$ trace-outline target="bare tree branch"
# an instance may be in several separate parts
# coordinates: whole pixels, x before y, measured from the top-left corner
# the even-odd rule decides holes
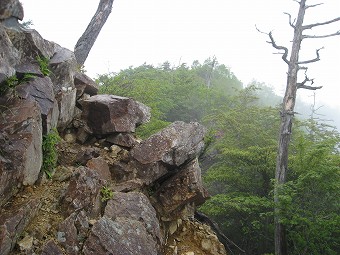
[[[283,13],[289,16],[289,23],[291,27],[295,29],[295,25],[294,24],[296,20],[295,18],[293,22],[292,21],[291,14],[290,14],[286,12]]]
[[[302,28],[303,30],[310,29],[314,27],[319,26],[330,24],[335,22],[340,21],[340,17],[337,17],[337,18],[327,21],[324,22],[311,24],[302,26]]]
[[[301,88],[311,90],[317,90],[322,88],[323,86],[314,87],[305,85],[302,85],[297,87],[298,89]]]
[[[316,58],[309,60],[298,62],[298,64],[307,64],[319,61],[320,60],[320,56],[319,52],[322,48],[323,49],[325,48],[323,47],[316,50]]]
[[[304,88],[302,89],[315,90],[320,89],[324,86],[313,87],[312,85],[314,84],[314,79],[309,79],[306,74],[305,77],[304,81],[300,82],[302,83],[297,83],[297,89]],[[311,82],[311,85],[304,85],[308,82]]]
[[[288,52],[288,48],[285,48],[287,47],[277,45],[272,35],[272,31],[268,33],[266,33],[258,29],[256,25],[255,26],[258,32],[268,35],[270,39],[271,40],[266,42],[270,44],[274,47],[274,48],[279,50],[283,50],[285,52],[277,53],[278,54],[282,54],[282,58],[286,64],[287,62],[288,66],[290,63],[288,59],[287,60]]]
[[[318,3],[320,4],[308,5],[304,8],[306,9],[314,7],[325,4],[323,3]]]
[[[303,35],[303,39],[310,38],[323,38],[335,36],[340,35],[340,30],[332,34],[324,35]]]

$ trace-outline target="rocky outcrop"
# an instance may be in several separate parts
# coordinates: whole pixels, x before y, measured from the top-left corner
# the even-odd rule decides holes
[[[106,135],[114,133],[121,133],[134,132],[136,127],[141,124],[148,122],[150,118],[150,109],[146,106],[132,99],[128,98],[111,95],[97,95],[89,98],[82,102],[82,118],[86,121],[87,125],[91,130],[93,134],[100,135]]]
[[[209,231],[202,231],[197,235],[190,231],[195,208],[207,199],[208,195],[202,183],[200,166],[197,159],[204,145],[205,128],[198,123],[175,122],[142,142],[134,134],[137,127],[150,120],[150,108],[132,99],[113,95],[97,95],[98,85],[84,74],[79,72],[73,52],[42,38],[37,31],[23,31],[6,28],[0,24],[0,221],[0,254],[114,254],[118,255],[141,254],[159,255],[164,254],[183,254],[177,252],[179,245],[167,242],[168,238],[180,232],[187,237],[200,241],[191,254],[226,254],[215,236]],[[56,127],[63,139],[56,148],[59,153],[58,168],[54,171],[48,169],[50,180],[42,168],[43,155],[42,144],[46,136]],[[178,222],[186,222],[180,229]]]
[[[0,205],[5,204],[17,191],[22,185],[32,185],[37,181],[42,163],[42,127],[40,110],[38,105],[35,101],[17,100],[10,105],[6,106],[5,110],[1,114],[2,119],[0,122],[0,153]]]

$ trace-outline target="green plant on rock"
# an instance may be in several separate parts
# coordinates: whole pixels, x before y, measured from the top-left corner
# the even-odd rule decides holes
[[[43,136],[43,141],[42,145],[43,153],[43,160],[42,169],[49,179],[50,178],[52,177],[53,170],[55,169],[57,163],[58,155],[57,149],[56,145],[60,142],[61,139],[56,129],[52,129],[47,135]]]
[[[49,59],[45,57],[43,57],[37,56],[36,60],[37,60],[40,67],[40,69],[44,76],[49,76],[51,72],[49,68]]]
[[[5,81],[1,83],[0,88],[0,96],[6,95],[4,94],[10,90],[13,90],[19,83],[19,81],[15,74],[12,76],[8,77]]]
[[[20,83],[23,82],[28,82],[32,80],[36,77],[36,75],[29,73],[25,73],[23,77],[20,82]]]
[[[113,192],[110,187],[107,186],[103,186],[100,191],[101,195],[101,200],[102,202],[106,202],[107,201],[113,197]]]

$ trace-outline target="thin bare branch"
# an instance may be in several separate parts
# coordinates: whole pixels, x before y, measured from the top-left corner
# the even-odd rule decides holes
[[[302,28],[303,30],[310,29],[314,27],[319,26],[330,24],[335,22],[340,21],[340,17],[337,17],[337,18],[327,21],[319,23],[310,24],[308,25],[304,25]]]
[[[283,50],[284,52],[273,53],[276,54],[282,54],[282,58],[289,66],[289,62],[287,58],[288,54],[288,49],[286,47],[277,45],[272,35],[272,31],[268,33],[261,31],[255,24],[255,29],[256,27],[257,31],[261,33],[269,36],[270,40],[271,41],[265,41],[270,44],[275,48],[279,50]]]
[[[303,35],[303,39],[310,38],[324,38],[329,37],[336,36],[340,35],[340,30],[332,34],[324,35]]]
[[[295,18],[293,22],[292,23],[292,19],[291,14],[290,14],[286,12],[283,13],[287,15],[288,15],[289,19],[289,23],[291,27],[295,29],[295,25],[294,24],[296,20]]]
[[[323,47],[316,50],[316,58],[309,60],[298,62],[298,64],[307,64],[319,61],[320,60],[320,56],[319,52],[322,48],[323,49],[325,48]]]
[[[305,9],[311,8],[314,7],[321,5],[325,4],[324,3],[320,3],[318,4],[310,5],[306,5]]]
[[[300,83],[297,83],[297,88],[299,89],[301,88],[311,90],[315,90],[320,89],[324,86],[313,87],[312,85],[314,84],[314,79],[310,79],[306,76],[308,75],[305,75],[305,79]],[[308,82],[312,82],[311,83],[310,85],[304,85]]]
[[[322,88],[323,86],[314,87],[306,85],[302,85],[297,87],[299,90],[301,88],[311,90],[317,90]]]

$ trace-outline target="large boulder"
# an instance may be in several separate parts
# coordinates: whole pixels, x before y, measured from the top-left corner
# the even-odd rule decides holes
[[[38,199],[32,199],[26,203],[15,207],[10,208],[7,210],[0,210],[0,254],[5,255],[9,254],[12,249],[13,249],[16,242],[20,236],[23,232],[25,228],[35,216],[39,210],[41,203]]]
[[[88,232],[90,228],[89,219],[85,211],[78,212],[74,212],[62,222],[59,226],[59,230],[57,234],[57,238],[60,244],[65,250],[68,255],[75,255],[80,254],[81,248],[84,244],[84,240],[86,240]]]
[[[15,72],[14,66],[19,62],[21,55],[19,51],[14,47],[8,36],[4,27],[0,24],[0,77],[0,84],[9,77],[14,76]]]
[[[49,62],[49,66],[53,74],[51,78],[54,85],[54,90],[58,104],[60,113],[58,123],[58,129],[63,130],[66,128],[69,123],[73,120],[76,101],[76,91],[74,84],[74,75],[77,69],[77,63],[73,52],[69,50],[64,48],[60,48],[52,57]]]
[[[148,164],[159,161],[172,166],[180,166],[185,162],[194,158],[199,155],[204,145],[204,141],[203,141],[206,130],[203,126],[198,123],[186,123],[179,121],[173,123],[166,128],[155,134],[134,147],[131,151],[132,157],[142,164]]]
[[[53,42],[43,39],[39,33],[35,30],[30,30],[30,32],[20,32],[15,30],[9,29],[5,29],[6,32],[15,48],[21,53],[21,60],[20,62],[36,60],[38,56],[43,57],[49,59],[59,50],[60,50],[61,46]]]
[[[56,128],[59,115],[59,111],[57,103],[55,99],[53,88],[53,83],[49,77],[45,77],[41,78],[40,77],[36,77],[25,83],[23,83],[16,87],[16,91],[21,98],[29,99],[27,98],[33,99],[37,102],[40,108],[42,119],[43,134],[46,135],[52,128]]]
[[[179,218],[184,218],[189,216],[193,216],[194,211],[190,211],[186,205],[193,205],[192,208],[194,208],[199,205],[203,204],[205,200],[209,197],[208,193],[204,187],[202,182],[201,175],[201,170],[198,163],[198,159],[195,159],[183,166],[179,172],[174,176],[164,182],[154,195],[156,203],[154,204],[160,214],[165,218],[173,220]]]
[[[87,123],[88,127],[92,130],[93,134],[104,135],[119,132],[134,132],[136,127],[141,124],[146,123],[150,118],[150,108],[130,98],[111,95],[96,95],[82,101],[82,109],[83,107],[82,117]]]
[[[104,216],[114,220],[119,217],[139,221],[143,224],[146,231],[155,240],[158,245],[161,245],[163,241],[160,230],[159,221],[158,221],[155,209],[152,206],[148,198],[144,194],[137,192],[131,192],[127,193],[115,192],[113,198],[109,200],[105,208]]]
[[[83,254],[88,255],[105,255],[109,254],[122,255],[139,255],[143,254],[154,255],[158,255],[162,254],[157,248],[157,243],[148,233],[145,228],[143,223],[139,221],[130,219],[123,217],[119,217],[113,220],[105,216],[95,223],[91,230],[90,235],[86,241],[83,248]]]
[[[0,126],[0,149],[1,153],[0,158],[0,205],[2,204],[14,194],[17,188],[23,185],[32,185],[37,181],[40,171],[42,163],[42,129],[40,108],[36,102],[32,100],[16,100],[13,105],[9,105],[7,109],[1,113]]]
[[[101,188],[106,185],[106,181],[102,180],[101,177],[97,171],[86,167],[78,167],[78,168],[74,175],[71,179],[69,185],[62,203],[63,212],[65,216],[69,216],[71,214],[76,211],[85,210],[88,215],[92,217],[97,217],[100,213],[101,209],[100,192]]]
[[[74,83],[77,90],[77,99],[79,99],[84,93],[90,95],[90,96],[97,95],[98,90],[99,86],[89,77],[85,74],[80,72],[76,72],[74,76]]]

